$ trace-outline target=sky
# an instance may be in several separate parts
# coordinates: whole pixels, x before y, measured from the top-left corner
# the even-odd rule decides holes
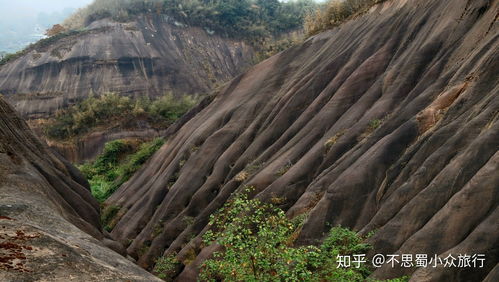
[[[94,0],[4,0],[0,0],[0,58],[3,52],[13,53],[42,38],[45,30],[54,24],[60,23],[76,9],[84,7]]]
[[[44,0],[0,0],[0,20],[7,20],[20,17],[27,16],[35,16],[41,12],[49,13],[62,11],[65,8],[78,8],[83,7],[91,3],[93,0]]]

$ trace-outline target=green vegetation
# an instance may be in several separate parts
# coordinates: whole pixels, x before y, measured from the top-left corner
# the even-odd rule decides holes
[[[201,267],[200,276],[200,281],[334,281],[375,281],[368,278],[372,271],[368,263],[356,265],[348,268],[338,267],[338,256],[350,256],[364,254],[372,247],[364,242],[367,237],[361,237],[351,230],[340,227],[333,227],[320,246],[296,246],[294,243],[300,231],[305,219],[304,215],[289,220],[281,209],[255,199],[249,199],[247,195],[254,189],[250,187],[227,202],[221,209],[211,216],[210,221],[211,229],[204,234],[202,247],[212,244],[217,244],[223,247],[223,251],[215,252],[212,258],[205,261]],[[157,260],[154,272],[159,277],[167,281],[173,281],[183,267],[174,253]],[[395,282],[409,281],[408,276],[386,281]]]
[[[254,163],[254,162],[246,166],[246,168],[240,172],[236,175],[235,174],[234,180],[238,182],[243,182],[249,178],[247,177],[249,177],[259,171],[264,165],[265,164],[260,162],[258,163]]]
[[[276,176],[282,176],[288,172],[290,168],[294,165],[293,164],[292,162],[288,160],[288,163],[284,166],[279,169],[276,173]]]
[[[216,243],[224,247],[224,251],[215,253],[214,258],[208,260],[203,264],[201,272],[201,280],[212,281],[220,280],[231,281],[360,281],[367,277],[370,272],[365,266],[350,269],[337,268],[336,256],[340,254],[344,255],[363,254],[370,248],[356,233],[340,227],[333,228],[321,246],[304,246],[298,247],[293,244],[303,222],[303,218],[289,220],[283,211],[270,204],[263,203],[255,199],[248,199],[245,194],[240,194],[230,201],[211,218],[212,229],[205,234],[204,239],[205,244]]]
[[[147,98],[134,100],[128,97],[124,97],[114,93],[110,93],[97,97],[92,95],[88,98],[73,106],[57,112],[55,118],[49,121],[45,126],[44,131],[46,136],[52,139],[59,140],[66,140],[86,133],[99,126],[112,126],[133,125],[139,120],[145,120],[151,125],[164,128],[173,123],[185,113],[198,103],[199,98],[195,96],[190,96],[186,95],[180,98],[176,98],[171,93],[152,101]]]
[[[369,122],[369,126],[372,131],[373,131],[380,127],[383,121],[379,119],[374,119]]]
[[[367,126],[362,134],[361,134],[357,137],[357,141],[360,142],[369,136],[379,128],[383,123],[386,120],[387,116],[386,116],[382,119],[376,119],[370,120]]]
[[[220,34],[233,37],[250,38],[261,38],[291,30],[301,28],[305,15],[316,7],[316,3],[312,0],[299,0],[283,2],[276,0],[125,0],[121,1],[111,0],[97,0],[85,8],[78,11],[66,20],[63,24],[66,28],[73,29],[81,28],[96,20],[110,17],[117,21],[125,22],[130,20],[135,16],[147,12],[170,15],[178,21],[212,30]]]
[[[303,35],[300,33],[294,32],[296,33],[287,34],[278,39],[267,38],[262,41],[258,47],[258,50],[256,54],[256,58],[255,63],[258,63],[278,53],[298,44],[303,41]]]
[[[331,149],[331,147],[337,143],[340,138],[344,135],[346,131],[344,130],[341,131],[337,133],[332,137],[327,140],[324,145],[326,149],[326,153],[327,152]]]
[[[83,164],[79,168],[84,175],[89,181],[92,193],[97,200],[101,202],[105,201],[117,188],[125,182],[164,144],[163,138],[158,138],[150,142],[144,143],[138,146],[131,141],[117,140],[106,143],[104,151],[94,162]]]
[[[262,60],[294,44],[295,39],[278,39],[275,43],[273,39],[284,33],[302,28],[305,17],[317,8],[315,0],[292,0],[284,2],[277,0],[96,0],[86,7],[77,11],[65,20],[62,25],[55,25],[47,31],[48,38],[43,39],[14,54],[6,54],[0,61],[0,66],[5,64],[11,60],[18,58],[33,50],[39,50],[63,38],[90,32],[99,32],[106,28],[99,28],[91,30],[86,28],[92,21],[108,18],[121,22],[127,22],[133,20],[138,15],[146,13],[153,13],[167,15],[180,24],[185,24],[201,27],[210,32],[229,37],[244,39],[260,48],[257,60]]]
[[[105,230],[109,232],[111,232],[116,223],[115,221],[113,225],[113,221],[120,211],[122,207],[118,206],[111,205],[101,210],[101,223]]]
[[[0,62],[0,66],[4,65],[8,62],[21,56],[24,55],[23,51],[21,51],[14,53],[10,53],[6,54],[1,58]]]
[[[332,28],[341,24],[353,16],[366,11],[375,4],[387,1],[385,0],[347,0],[343,1],[337,0],[330,0],[322,5],[313,13],[308,14],[305,19],[305,31],[310,36]]]
[[[162,279],[166,281],[173,281],[173,277],[175,277],[176,272],[180,266],[182,264],[176,259],[176,255],[172,255],[164,256],[159,258],[156,262],[153,272],[154,273],[161,279]]]

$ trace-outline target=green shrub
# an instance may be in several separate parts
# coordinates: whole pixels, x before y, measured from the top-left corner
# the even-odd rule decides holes
[[[179,266],[180,266],[180,262],[176,259],[176,257],[173,253],[172,255],[164,256],[156,260],[156,263],[154,268],[153,271],[159,278],[164,280],[167,281],[173,281],[173,277],[175,277],[176,272]]]
[[[298,33],[292,33],[278,39],[267,39],[260,43],[256,55],[255,63],[258,63],[268,58],[297,44],[302,42],[302,35]]]
[[[185,95],[179,98],[174,97],[171,92],[152,101],[146,98],[141,98],[134,100],[128,97],[124,97],[114,93],[108,93],[97,97],[93,95],[71,107],[57,112],[55,118],[49,121],[45,126],[44,131],[46,136],[52,139],[59,140],[66,140],[90,132],[94,129],[100,127],[104,127],[128,125],[133,125],[137,119],[145,120],[157,127],[166,127],[174,122],[199,102],[200,97]]]
[[[379,119],[374,119],[369,122],[369,128],[373,131],[380,127],[383,121]]]
[[[11,60],[13,60],[23,55],[22,51],[18,51],[20,52],[6,54],[6,55],[1,58],[0,62],[0,66],[4,65],[5,64]]]
[[[111,191],[113,186],[111,182],[103,177],[101,176],[94,176],[93,178],[89,179],[89,183],[91,187],[91,191],[93,196],[100,202],[104,202],[108,197],[108,191]]]
[[[355,232],[339,227],[333,228],[323,244],[318,247],[314,246],[294,246],[293,241],[300,229],[303,220],[289,220],[283,211],[269,204],[263,203],[255,199],[250,200],[245,194],[240,194],[228,202],[225,206],[212,216],[210,222],[212,229],[203,236],[205,244],[217,243],[223,247],[224,251],[215,253],[212,259],[206,260],[202,266],[200,276],[203,281],[356,281],[363,281],[371,273],[365,265],[358,268],[337,268],[337,255],[364,254],[370,248]]]
[[[119,171],[119,176],[120,174],[118,185],[119,186],[125,182],[138,170],[139,170],[142,165],[164,144],[164,139],[160,138],[157,138],[152,141],[141,145],[138,151],[128,157],[124,163],[120,166]]]
[[[106,143],[103,153],[93,162],[81,165],[79,168],[83,174],[88,180],[90,184],[92,193],[98,201],[103,202],[136,172],[164,143],[163,138],[158,138],[153,141],[141,144],[138,148],[130,143],[122,140],[117,140]]]
[[[194,96],[184,96],[179,99],[175,98],[172,94],[168,94],[152,102],[148,109],[148,113],[153,117],[160,120],[165,120],[168,122],[172,123],[178,119],[189,110],[196,104],[197,104],[199,99]]]

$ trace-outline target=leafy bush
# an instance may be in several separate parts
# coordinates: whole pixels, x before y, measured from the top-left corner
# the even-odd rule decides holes
[[[103,153],[93,162],[84,164],[79,167],[84,176],[88,179],[91,186],[92,193],[97,200],[101,202],[105,201],[114,191],[131,177],[164,143],[163,138],[158,138],[150,142],[144,143],[137,147],[129,141],[117,140],[106,143]]]
[[[301,219],[289,220],[283,211],[269,204],[263,203],[255,199],[249,199],[245,194],[241,194],[228,202],[225,206],[212,216],[210,222],[213,228],[204,235],[205,244],[216,243],[224,247],[224,251],[215,253],[212,259],[206,260],[202,267],[200,276],[202,281],[217,281],[221,280],[230,281],[362,281],[371,273],[365,265],[358,268],[337,268],[337,255],[364,254],[370,247],[354,232],[344,228],[338,227],[333,228],[323,244],[318,247],[314,246],[294,246],[293,242],[300,229],[302,223]]]
[[[151,106],[145,105],[145,110],[153,117],[157,119],[163,119],[170,123],[172,123],[181,117],[185,113],[198,103],[198,98],[193,96],[184,96],[180,99],[175,98],[172,94],[163,96],[156,100],[149,105]]]
[[[375,130],[380,127],[383,121],[379,119],[374,119],[369,122],[369,125],[370,129],[374,131]]]
[[[339,25],[347,20],[352,16],[361,12],[365,11],[374,5],[385,1],[387,0],[346,0],[342,1],[338,0],[329,0],[314,12],[309,14],[305,18],[305,31],[310,36]]]
[[[170,255],[168,256],[164,256],[159,258],[156,262],[153,272],[154,273],[161,279],[165,280],[166,281],[173,281],[173,277],[175,276],[177,270],[181,263],[177,260],[175,255]]]
[[[153,101],[144,98],[135,100],[113,93],[109,93],[98,97],[92,96],[73,106],[57,112],[55,118],[47,123],[44,129],[45,135],[52,139],[63,140],[75,137],[89,132],[96,127],[106,127],[113,126],[132,125],[139,119],[148,121],[151,124],[160,127],[166,127],[174,122],[195,105],[200,99],[196,96],[192,96],[186,95],[180,98],[176,98],[170,93]]]
[[[161,138],[157,138],[150,142],[142,144],[139,148],[139,150],[133,154],[129,156],[126,160],[121,166],[119,170],[119,180],[118,187],[125,182],[138,170],[139,170],[142,165],[164,144],[164,140]]]

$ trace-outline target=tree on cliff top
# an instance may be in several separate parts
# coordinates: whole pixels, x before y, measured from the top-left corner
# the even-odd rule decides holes
[[[178,20],[191,25],[205,27],[231,37],[252,38],[273,35],[302,27],[303,21],[306,14],[317,6],[314,0],[299,0],[283,2],[276,0],[120,0],[96,0],[85,8],[81,9],[64,21],[63,26],[69,29],[81,29],[97,19],[109,18],[123,22],[130,21],[134,16],[145,13],[168,14]]]

